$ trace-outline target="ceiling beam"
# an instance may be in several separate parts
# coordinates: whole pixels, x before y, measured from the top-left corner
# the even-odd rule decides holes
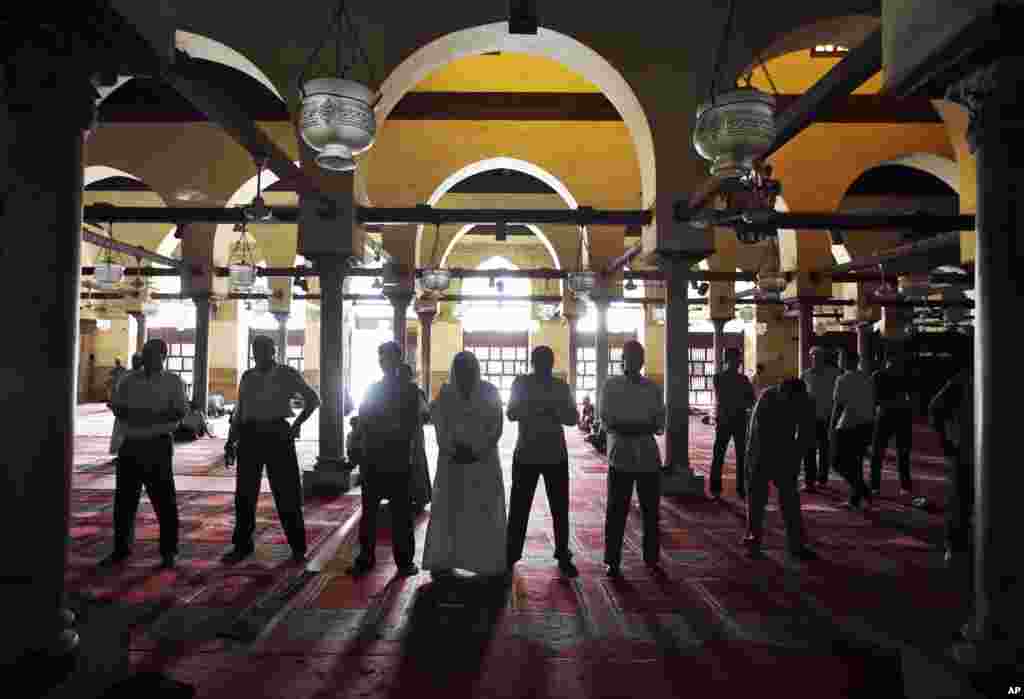
[[[882,68],[882,29],[874,31],[861,45],[853,49],[824,76],[807,91],[775,117],[776,135],[772,145],[762,159],[767,159],[817,119],[847,97]]]
[[[603,93],[516,92],[409,92],[399,102],[387,119],[400,121],[439,120],[488,121],[567,121],[622,122],[622,117]],[[927,97],[896,97],[874,94],[844,96],[835,99],[830,106],[815,116],[816,122],[857,124],[876,123],[942,123]],[[101,116],[104,123],[190,123],[208,121],[206,114],[187,101],[160,103],[137,103],[105,105]],[[247,116],[252,122],[280,122],[289,120],[287,114],[282,116],[280,106],[242,105]],[[780,94],[776,96],[777,110],[783,113],[803,97],[798,94]]]
[[[177,269],[182,266],[182,261],[167,257],[140,247],[121,242],[106,236],[98,234],[83,228],[82,233],[82,241],[139,259],[145,259]]]

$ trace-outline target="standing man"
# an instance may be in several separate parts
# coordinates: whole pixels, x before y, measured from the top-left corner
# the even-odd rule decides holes
[[[115,363],[114,367],[111,369],[110,376],[108,380],[108,393],[112,403],[113,395],[120,380],[127,373],[127,369],[123,365],[120,357],[115,357],[114,361]]]
[[[725,365],[723,370],[715,375],[713,380],[716,397],[716,431],[710,475],[710,491],[713,499],[720,500],[722,488],[722,468],[725,455],[729,442],[733,441],[737,464],[736,477],[737,495],[742,499],[746,498],[744,461],[749,413],[756,400],[751,381],[739,371],[740,359],[740,351],[736,348],[727,348],[725,352]]]
[[[623,374],[606,379],[599,404],[600,418],[608,433],[607,455],[609,464],[605,532],[605,560],[609,577],[618,577],[620,573],[621,553],[626,521],[635,482],[643,520],[643,558],[648,567],[658,570],[660,553],[658,522],[660,498],[660,455],[654,435],[664,431],[665,409],[660,388],[640,373],[644,360],[644,347],[634,339],[623,346]]]
[[[522,554],[530,510],[539,477],[543,475],[554,527],[555,549],[554,556],[563,575],[570,578],[579,576],[569,548],[569,465],[563,426],[576,425],[578,417],[574,399],[567,383],[553,376],[554,353],[549,346],[538,346],[530,353],[534,373],[517,377],[513,383],[507,413],[508,420],[520,422],[513,462],[507,541],[507,560],[510,573]]]
[[[862,498],[870,504],[873,498],[863,479],[863,463],[867,448],[872,436],[875,399],[872,379],[859,364],[859,357],[857,351],[849,351],[844,356],[844,373],[836,382],[831,425],[835,435],[833,442],[836,455],[836,468],[849,484],[851,492],[847,505],[850,509],[859,509]]]
[[[125,560],[131,553],[134,540],[134,526],[143,484],[159,521],[160,537],[160,551],[163,568],[173,568],[177,554],[179,521],[172,467],[173,453],[173,433],[186,413],[186,400],[184,383],[176,374],[162,370],[169,349],[162,339],[150,339],[143,347],[143,370],[126,374],[116,385],[112,399],[112,407],[123,434],[123,440],[118,452],[114,507],[114,551],[100,562],[100,566],[110,566]]]
[[[841,372],[829,363],[827,350],[823,347],[815,346],[810,352],[812,367],[801,374],[807,392],[815,404],[816,419],[815,440],[809,444],[804,460],[805,476],[805,492],[816,493],[816,484],[822,486],[827,485],[831,463],[829,444],[829,423],[832,413],[835,384]]]
[[[815,437],[815,403],[806,393],[805,383],[799,379],[791,378],[764,391],[756,404],[751,422],[747,453],[747,465],[749,469],[750,493],[747,536],[743,539],[752,557],[760,557],[765,508],[767,503],[769,481],[775,484],[786,529],[787,544],[790,555],[801,560],[815,560],[817,555],[806,547],[797,485],[801,459]]]
[[[904,362],[901,357],[888,359],[885,367],[876,371],[873,376],[876,400],[878,408],[872,443],[871,487],[875,494],[880,494],[881,484],[882,457],[891,439],[895,436],[897,451],[901,495],[909,495],[913,489],[910,473],[910,460],[913,414],[909,382],[906,375]]]
[[[946,460],[947,480],[947,498],[945,512],[945,561],[952,564],[954,556],[964,558],[969,563],[972,559],[965,555],[970,549],[970,524],[974,501],[974,364],[972,360],[935,395],[929,406],[930,423],[940,436]]]
[[[375,566],[376,531],[378,511],[381,499],[388,498],[392,521],[392,540],[393,554],[400,576],[414,576],[419,570],[414,562],[415,548],[410,490],[412,485],[411,458],[415,432],[421,425],[421,395],[417,386],[399,375],[402,362],[401,349],[397,343],[391,341],[381,344],[378,350],[379,362],[384,375],[381,381],[369,386],[359,410],[359,424],[362,446],[361,468],[363,479],[361,494],[362,511],[359,528],[360,553],[348,571],[353,576],[363,576]]]
[[[237,406],[231,417],[229,434],[225,447],[226,457],[237,452],[235,507],[235,524],[232,549],[221,560],[228,564],[235,564],[254,553],[255,513],[265,465],[279,519],[293,553],[293,561],[301,564],[305,559],[307,547],[302,506],[301,476],[294,442],[300,436],[301,426],[321,404],[317,395],[295,368],[275,362],[276,352],[274,341],[265,335],[253,338],[252,350],[256,366],[243,374],[239,386]],[[290,426],[287,420],[293,416],[291,400],[297,393],[303,398],[303,410]]]

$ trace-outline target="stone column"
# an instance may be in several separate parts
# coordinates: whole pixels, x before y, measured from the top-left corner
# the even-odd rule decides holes
[[[717,373],[722,364],[724,351],[724,327],[731,318],[711,318],[714,330],[713,335],[713,350],[715,369]]]
[[[1021,450],[1014,406],[1020,403],[1021,387],[1020,373],[1015,363],[1020,345],[1015,319],[1022,290],[1019,278],[1021,212],[1024,208],[1024,191],[1018,184],[1024,175],[1024,104],[1018,99],[1024,84],[1024,59],[1002,59],[951,87],[948,97],[966,106],[971,115],[967,136],[977,164],[977,189],[975,285],[975,399],[974,614],[969,635],[973,644],[961,658],[971,662],[988,663],[1011,658],[1014,647],[1020,646],[1021,618],[1019,609],[1022,562],[1019,549],[1019,496],[1024,483],[1024,472],[1008,465]]]
[[[96,94],[84,72],[59,39],[52,48],[39,40],[13,47],[7,59],[4,100],[0,112],[0,227],[12,233],[3,237],[0,254],[5,273],[0,276],[0,290],[5,298],[18,301],[7,305],[7,322],[17,330],[17,339],[0,344],[0,404],[3,414],[17,420],[16,434],[6,442],[3,459],[4,487],[0,489],[0,525],[9,535],[0,570],[4,593],[0,596],[0,615],[6,627],[0,638],[0,665],[13,668],[27,654],[42,652],[64,657],[78,646],[79,636],[68,627],[74,620],[64,609],[64,577],[66,568],[77,387],[84,133],[94,125]],[[19,536],[27,524],[31,522],[31,536]],[[44,670],[58,672],[56,664]]]
[[[662,256],[660,261],[666,277],[665,384],[665,399],[667,412],[665,446],[665,465],[673,470],[689,471],[688,435],[689,423],[689,312],[688,303],[689,269],[692,262],[688,257]]]
[[[145,314],[140,312],[130,312],[131,317],[136,321],[137,327],[136,350],[137,353],[141,353],[147,339],[147,319]]]
[[[577,348],[578,344],[577,331],[577,317],[575,313],[565,314],[565,319],[568,331],[568,347],[567,380],[571,391],[575,397],[577,387]]]
[[[813,302],[803,300],[799,300],[797,304],[798,316],[799,349],[798,370],[801,375],[811,367],[810,354],[815,342],[815,336],[813,320]]]
[[[195,352],[193,368],[192,401],[192,408],[205,414],[208,406],[209,372],[209,344],[211,307],[209,293],[203,293],[192,296],[196,307]]]
[[[400,347],[403,360],[405,360],[407,335],[407,312],[413,296],[412,292],[405,291],[386,294],[393,308],[393,336],[394,340]]]
[[[600,402],[603,389],[608,376],[609,358],[609,347],[607,321],[609,302],[604,288],[595,288],[595,292],[592,298],[595,307],[596,317],[595,345],[596,363],[596,372],[595,411],[599,416],[601,407]]]
[[[431,356],[432,352],[431,343],[431,334],[433,322],[437,314],[437,302],[432,299],[420,299],[417,303],[416,310],[420,323],[421,355],[422,359],[421,364],[422,387],[428,398],[432,396],[431,389],[431,375],[432,367]]]
[[[282,312],[274,312],[274,316],[278,323],[278,325],[275,342],[277,346],[277,363],[287,365],[288,330],[287,325],[289,318],[289,314]]]
[[[873,371],[872,325],[869,323],[862,323],[856,326],[857,349],[862,365],[867,372]]]
[[[325,255],[315,258],[314,263],[318,269],[321,289],[320,366],[319,451],[314,472],[304,472],[304,486],[308,489],[328,489],[334,492],[342,492],[350,488],[350,475],[344,452],[344,400],[343,347],[344,313],[342,297],[347,258],[339,255]]]

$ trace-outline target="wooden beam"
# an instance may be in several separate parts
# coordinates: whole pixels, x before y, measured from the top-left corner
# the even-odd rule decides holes
[[[846,97],[880,70],[882,66],[882,32],[879,28],[860,45],[854,49],[784,111],[776,115],[776,138],[764,157],[766,159],[790,141],[823,113],[829,110],[838,101]]]
[[[389,115],[388,120],[538,121],[573,121],[620,122],[622,117],[603,93],[411,92],[406,94]],[[942,123],[927,97],[903,98],[872,94],[843,96],[814,118],[821,123]],[[207,115],[184,100],[166,101],[159,103],[105,104],[101,115],[103,123],[187,123],[208,121]],[[289,118],[278,105],[255,105],[244,110],[252,122],[284,122]],[[778,111],[783,113],[803,96],[796,94],[776,94]]]

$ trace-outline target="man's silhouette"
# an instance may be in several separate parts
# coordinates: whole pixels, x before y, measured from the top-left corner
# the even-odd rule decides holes
[[[298,563],[305,559],[307,546],[302,506],[301,476],[294,442],[300,435],[301,425],[321,404],[317,395],[295,368],[275,362],[276,352],[274,341],[267,336],[256,336],[251,347],[257,365],[244,373],[240,381],[237,406],[231,417],[229,434],[225,447],[226,453],[237,452],[235,507],[235,527],[232,540],[234,548],[221,559],[228,564],[237,563],[254,552],[255,516],[263,470],[265,466],[280,521],[293,554],[293,560]],[[293,415],[291,400],[296,393],[303,398],[303,410],[290,426],[287,420]]]
[[[809,445],[815,437],[815,404],[807,394],[803,380],[791,378],[764,391],[756,404],[751,421],[747,452],[747,466],[749,470],[750,497],[748,507],[748,528],[744,543],[748,545],[752,556],[760,556],[765,509],[767,502],[769,481],[775,484],[785,525],[788,549],[792,556],[805,560],[813,560],[818,556],[805,546],[804,534],[797,483],[801,461]]]
[[[749,379],[739,371],[740,353],[737,348],[730,348],[725,351],[725,368],[714,376],[714,386],[716,397],[716,431],[710,475],[710,493],[717,499],[722,493],[722,468],[729,441],[733,440],[737,463],[736,478],[737,495],[741,498],[746,498],[745,479],[745,453],[749,412],[756,400],[753,387]]]
[[[507,413],[509,421],[519,421],[519,431],[513,460],[507,543],[507,561],[510,570],[521,557],[530,510],[539,477],[543,476],[554,527],[555,547],[554,555],[563,574],[574,578],[579,574],[571,559],[572,555],[568,545],[569,531],[569,463],[563,427],[577,424],[578,416],[572,393],[565,382],[553,376],[554,353],[549,346],[537,346],[530,355],[534,373],[517,377],[513,383]]]
[[[131,554],[134,541],[134,526],[143,484],[158,518],[160,533],[160,550],[163,567],[173,567],[178,550],[179,520],[172,466],[173,456],[173,433],[186,413],[186,400],[184,383],[176,374],[162,370],[169,349],[163,340],[151,339],[145,345],[143,351],[143,370],[126,374],[116,385],[111,403],[123,433],[123,442],[119,448],[117,461],[114,510],[115,539],[113,552],[101,561],[101,565],[111,565],[121,562]]]

